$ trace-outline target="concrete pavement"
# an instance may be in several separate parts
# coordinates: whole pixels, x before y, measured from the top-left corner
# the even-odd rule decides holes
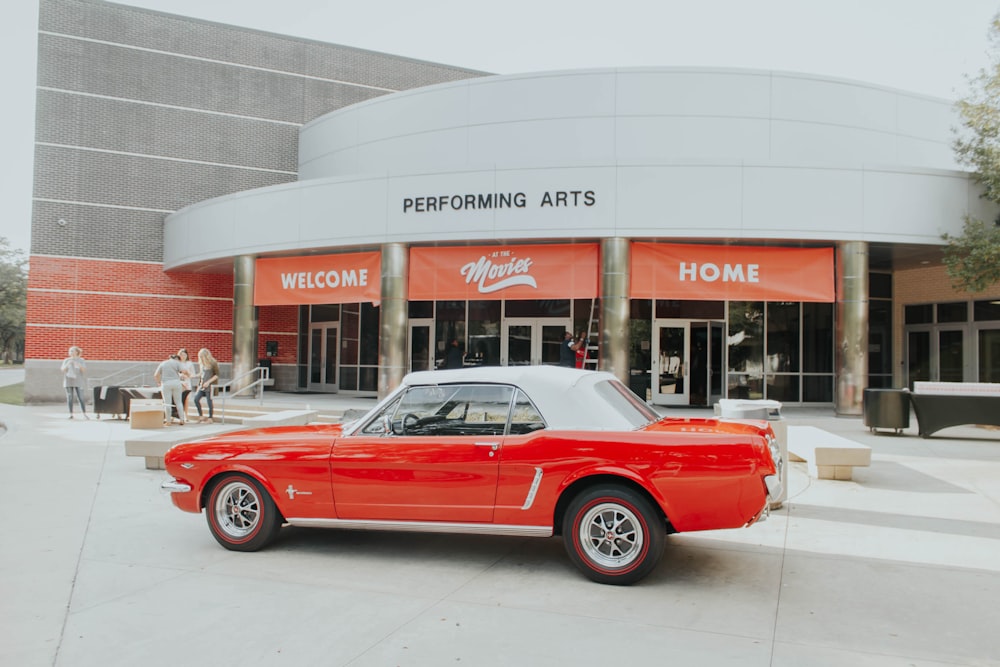
[[[764,523],[747,529],[671,535],[663,560],[651,577],[630,588],[602,586],[585,580],[569,562],[561,540],[285,529],[275,546],[255,554],[224,551],[210,536],[203,517],[177,511],[158,488],[166,473],[144,469],[142,459],[124,456],[127,422],[66,420],[65,405],[22,407],[0,405],[0,419],[9,429],[0,439],[0,503],[5,521],[0,544],[0,665],[77,667],[205,665],[300,665],[367,666],[690,664],[788,667],[836,665],[1000,665],[1000,440],[997,432],[961,426],[928,441],[917,437],[915,420],[903,436],[869,434],[858,419],[834,417],[826,410],[785,409],[789,424],[811,424],[873,447],[872,467],[855,469],[853,482],[810,479],[803,463],[791,464],[789,500]],[[361,410],[375,401],[332,396],[269,394],[266,401]]]

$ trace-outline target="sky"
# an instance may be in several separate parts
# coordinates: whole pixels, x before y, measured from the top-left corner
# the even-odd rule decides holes
[[[500,74],[600,67],[668,66],[736,67],[809,73],[862,81],[942,98],[957,99],[969,91],[967,79],[989,63],[988,27],[1000,8],[1000,0],[609,0],[506,0],[502,3],[457,0],[124,0],[121,4]],[[27,254],[30,234],[38,0],[9,0],[0,12],[0,61],[5,64],[2,75],[0,185],[0,235]]]

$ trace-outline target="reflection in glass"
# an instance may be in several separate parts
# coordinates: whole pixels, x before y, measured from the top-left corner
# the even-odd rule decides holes
[[[979,330],[978,350],[979,366],[978,382],[1000,382],[1000,329]]]

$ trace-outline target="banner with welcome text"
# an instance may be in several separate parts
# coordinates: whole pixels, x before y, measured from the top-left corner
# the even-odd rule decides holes
[[[377,252],[365,252],[331,255],[257,259],[254,289],[254,305],[292,305],[365,302],[378,303],[381,299],[381,254]]]
[[[829,302],[835,301],[834,257],[832,248],[801,248],[643,243],[637,242],[631,246],[631,277],[630,298],[647,299]]]

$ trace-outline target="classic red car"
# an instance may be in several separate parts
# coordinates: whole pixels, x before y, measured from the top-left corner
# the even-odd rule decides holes
[[[562,534],[570,559],[593,581],[628,585],[646,576],[659,561],[668,533],[749,526],[767,516],[770,499],[780,497],[780,454],[767,421],[662,418],[609,373],[543,366],[477,368],[413,373],[364,417],[347,425],[320,424],[239,431],[175,446],[165,456],[166,469],[173,478],[163,484],[179,509],[196,513],[204,509],[214,538],[227,549],[253,552],[272,541],[283,524],[333,528],[472,533],[547,537]]]

